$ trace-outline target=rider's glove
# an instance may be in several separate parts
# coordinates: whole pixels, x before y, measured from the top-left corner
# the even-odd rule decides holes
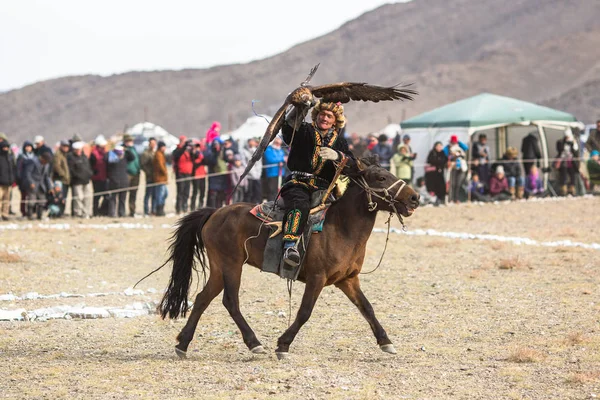
[[[326,147],[322,147],[319,154],[322,159],[326,160],[337,161],[339,158],[339,153],[336,151],[330,148]]]

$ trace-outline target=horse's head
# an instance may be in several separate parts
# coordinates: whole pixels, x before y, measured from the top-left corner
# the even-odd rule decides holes
[[[348,168],[345,172],[355,183],[366,191],[369,203],[369,208],[371,211],[380,210],[380,211],[397,212],[405,217],[412,215],[415,210],[419,205],[419,194],[415,191],[403,181],[399,179],[387,170],[379,165],[376,157],[356,159],[356,164]]]

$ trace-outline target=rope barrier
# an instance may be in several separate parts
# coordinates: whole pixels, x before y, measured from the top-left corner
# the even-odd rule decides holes
[[[107,190],[93,193],[91,196],[78,197],[77,199],[82,199],[100,196],[107,196],[115,193],[126,192],[139,188],[139,185],[117,189]],[[227,171],[223,172],[206,174],[202,177],[192,176],[173,180],[176,183],[204,179],[216,176],[230,175],[234,172],[231,171]],[[516,162],[521,163],[529,162],[534,163],[541,161],[543,159],[526,159],[504,160],[501,159],[493,161],[487,161],[487,165],[512,163]],[[42,200],[22,200],[17,204],[44,204],[48,201],[44,199]],[[154,187],[169,183],[169,181],[165,183],[150,183],[145,185],[146,188],[150,187]],[[547,158],[548,162],[552,164],[556,161],[564,161],[564,158]],[[469,161],[461,159],[461,162],[464,162],[468,165],[473,165],[479,163],[473,160]],[[423,167],[429,165],[428,163],[413,163],[413,167]],[[262,165],[262,169],[274,167],[279,167],[279,164]],[[569,161],[578,161],[580,162],[587,161],[582,158],[573,158]],[[9,201],[0,201],[0,204],[8,202],[11,203],[10,199]],[[381,164],[385,167],[390,167],[390,164]],[[281,181],[282,176],[278,175]],[[478,164],[482,166],[486,164]]]
[[[77,199],[81,199],[93,197],[106,196],[114,193],[127,192],[131,190],[138,189],[139,185],[137,186],[129,186],[124,188],[108,190],[93,193],[91,196],[77,197]],[[216,176],[231,175],[234,171],[224,171],[226,172],[210,173],[203,175],[205,176],[199,177],[193,176],[175,179],[173,182],[177,183],[181,182],[205,179]],[[44,199],[45,200],[22,200],[17,204],[33,204],[42,203],[44,204],[48,201]],[[146,188],[169,184],[170,181],[163,183],[147,183],[145,186]],[[279,164],[268,164],[262,166],[262,169],[273,167],[279,167]],[[10,199],[9,201],[4,201],[0,203],[11,203]],[[91,179],[88,184],[92,183]]]

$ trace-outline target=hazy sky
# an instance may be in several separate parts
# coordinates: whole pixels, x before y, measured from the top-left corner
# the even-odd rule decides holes
[[[336,29],[345,22],[383,4],[398,2],[391,0],[339,0],[335,1],[307,0],[301,1],[247,0],[106,0],[98,1],[76,0],[1,0],[0,25],[0,92],[16,88],[42,80],[70,75],[93,74],[107,75],[134,70],[198,68],[230,63],[245,62],[276,54],[306,40],[311,39]],[[294,29],[294,23],[299,17],[306,20],[302,30]]]

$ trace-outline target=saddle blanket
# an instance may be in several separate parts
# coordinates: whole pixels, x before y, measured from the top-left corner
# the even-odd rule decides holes
[[[283,234],[281,229],[281,225],[284,217],[284,209],[270,202],[266,202],[256,206],[249,212],[254,216],[267,224],[272,223],[279,223],[272,225],[267,225],[273,230],[268,240],[264,251],[263,264],[261,268],[262,272],[268,272],[277,274],[281,277],[287,279],[296,280],[303,265],[304,258],[311,234],[321,232],[329,204],[326,204],[324,208],[310,215],[307,222],[307,226],[298,246],[301,258],[300,266],[292,270],[284,267],[282,259],[283,253]],[[275,236],[271,235],[276,232]]]
[[[270,201],[257,205],[249,211],[250,213],[260,220],[267,223],[276,222],[282,222],[284,217],[284,209]],[[309,215],[307,226],[311,226],[313,233],[317,233],[322,231],[326,213],[329,208],[330,204],[326,204],[324,208],[321,210]]]

